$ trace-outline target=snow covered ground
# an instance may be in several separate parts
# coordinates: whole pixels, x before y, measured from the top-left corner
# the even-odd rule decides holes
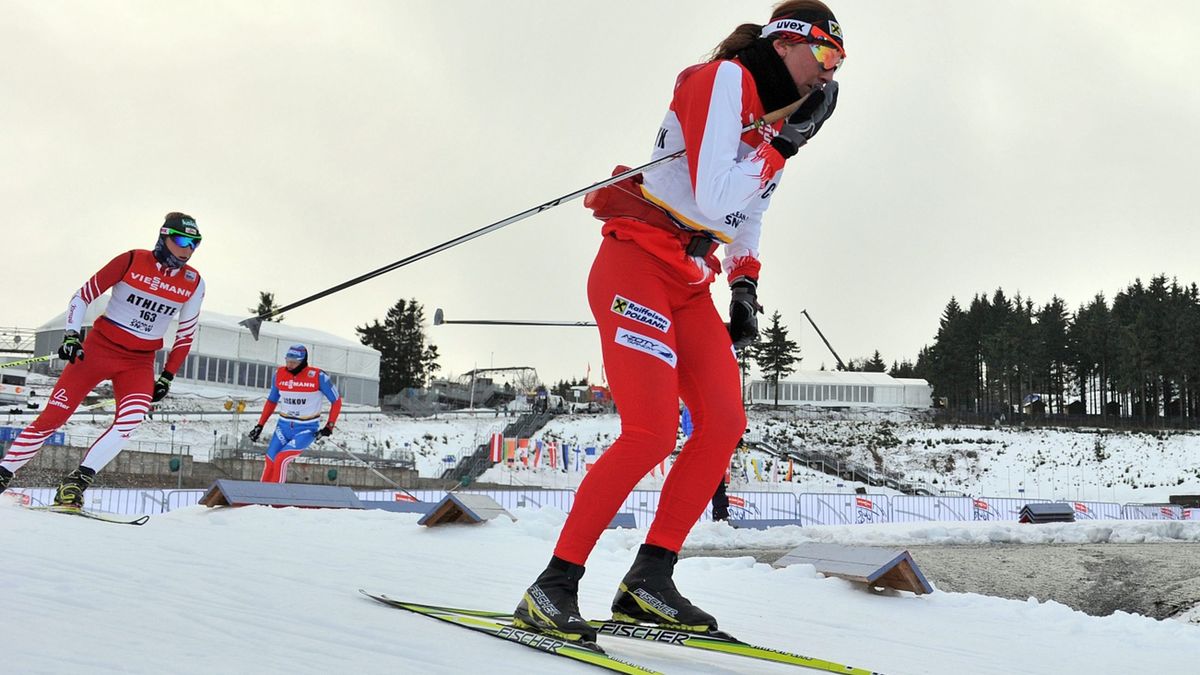
[[[556,509],[516,510],[517,523],[501,518],[478,526],[418,527],[415,515],[365,511],[192,507],[153,517],[145,527],[129,527],[22,509],[0,498],[0,581],[5,605],[4,673],[329,673],[360,672],[462,673],[599,672],[592,669],[376,604],[357,595],[358,587],[428,603],[508,610],[549,557],[564,515]],[[676,580],[687,595],[717,616],[726,630],[757,643],[897,674],[1024,673],[1155,674],[1194,673],[1200,633],[1195,626],[1120,613],[1098,619],[1057,604],[938,592],[925,596],[867,593],[844,580],[820,578],[808,565],[776,570],[750,559],[697,556],[680,561]],[[851,542],[1200,540],[1200,523],[1117,522],[1027,527],[999,523],[862,526],[736,531],[723,524],[700,524],[688,540],[688,548],[708,550],[789,545],[806,540]],[[723,655],[697,654],[667,646],[608,640],[612,653],[668,673],[796,673],[808,671]],[[607,531],[589,560],[580,602],[586,614],[601,616],[645,532]]]

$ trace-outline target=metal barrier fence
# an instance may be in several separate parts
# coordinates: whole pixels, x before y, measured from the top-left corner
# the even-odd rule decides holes
[[[1179,506],[1168,505],[1125,504],[1122,509],[1124,519],[1135,520],[1169,520],[1200,519],[1193,514],[1200,509],[1185,509]],[[1184,517],[1184,510],[1189,511],[1188,517]]]
[[[1022,506],[1032,503],[1068,503],[1074,506],[1076,520],[1155,520],[1200,521],[1200,509],[1160,504],[1119,504],[1112,502],[1096,502],[988,497],[928,497],[901,495],[830,493],[729,492],[730,514],[733,519],[793,520],[800,526],[917,522],[1017,521]],[[85,508],[123,514],[159,514],[195,505],[208,490],[190,489],[144,489],[94,488],[85,492]],[[506,509],[553,507],[569,513],[576,493],[569,489],[467,490],[462,492],[489,496]],[[656,491],[637,490],[626,498],[618,511],[633,514],[639,528],[650,527],[662,495]],[[361,501],[392,501],[413,498],[423,502],[439,502],[447,493],[441,490],[367,490],[354,492]],[[52,504],[55,488],[41,488],[11,488],[8,493],[31,505]],[[700,521],[711,521],[710,509],[706,508]]]
[[[151,453],[181,455],[192,455],[190,444],[130,439],[122,449]],[[83,448],[89,448],[101,434],[91,435],[66,433],[63,442],[57,444],[70,447]]]
[[[193,506],[197,504],[207,490],[173,490],[167,491],[165,511],[170,511],[179,508]]]
[[[973,497],[971,508],[972,521],[1018,521],[1020,511],[1027,503],[1040,503],[1041,500],[1028,500],[1016,498]]]
[[[1122,509],[1122,505],[1112,502],[1098,502],[1076,501],[1071,502],[1074,506],[1076,520],[1116,520],[1123,519]]]
[[[969,521],[973,519],[972,514],[973,505],[971,497],[922,497],[902,495],[890,498],[889,522]]]
[[[158,514],[182,507],[196,504],[205,490],[128,489],[124,488],[93,488],[84,492],[85,508],[93,510],[124,514]],[[56,488],[15,488],[8,491],[23,496],[23,502],[37,506],[51,505],[54,498]]]
[[[881,494],[807,493],[798,495],[799,509],[799,518],[804,525],[844,524],[858,524],[888,522],[888,497]]]

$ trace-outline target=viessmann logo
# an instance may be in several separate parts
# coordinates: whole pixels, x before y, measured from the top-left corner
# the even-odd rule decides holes
[[[190,295],[191,291],[169,283],[156,276],[150,277],[146,275],[138,273],[132,273],[131,276],[134,280],[148,285],[150,291],[156,291],[160,289],[173,293],[183,295]]]

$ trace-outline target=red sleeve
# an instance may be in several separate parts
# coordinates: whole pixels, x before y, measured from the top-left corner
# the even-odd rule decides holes
[[[749,278],[757,282],[761,268],[761,264],[758,259],[750,255],[746,255],[733,258],[731,267],[728,273],[728,280],[731,285],[741,278]]]
[[[342,398],[340,397],[332,402],[327,422],[327,426],[334,427],[339,416],[342,405]]]
[[[66,329],[77,331],[81,330],[87,306],[122,279],[132,263],[134,252],[132,250],[119,254],[97,272],[78,290],[69,303],[66,318]]]
[[[198,319],[205,292],[205,280],[200,279],[196,289],[192,296],[185,302],[181,309],[173,345],[164,366],[165,371],[175,374],[183,364],[193,342],[198,325]]]
[[[134,254],[132,250],[119,254],[115,257],[88,280],[80,290],[80,297],[89,304],[122,279],[132,264]]]
[[[263,411],[257,423],[260,426],[264,426],[275,410],[277,405],[275,401],[268,400],[264,405]]]

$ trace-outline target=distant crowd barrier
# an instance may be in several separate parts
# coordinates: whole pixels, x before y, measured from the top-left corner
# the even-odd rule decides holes
[[[902,495],[829,493],[729,492],[730,518],[734,520],[767,520],[804,526],[920,522],[1018,521],[1023,505],[1033,503],[1063,503],[1072,505],[1076,520],[1200,520],[1200,509],[1166,504],[1121,504],[1110,502],[980,497],[926,497]],[[157,514],[198,504],[206,490],[92,488],[85,493],[86,508],[122,514]],[[553,507],[568,513],[573,505],[575,491],[562,489],[527,490],[464,490],[459,492],[487,495],[506,509]],[[625,501],[619,512],[632,514],[638,527],[648,527],[658,506],[660,493],[656,491],[633,491]],[[355,491],[361,501],[405,501],[438,502],[448,493],[441,490],[413,490],[405,492],[386,490]],[[51,503],[54,488],[11,488],[9,492],[34,505]],[[712,520],[707,508],[700,520]]]

